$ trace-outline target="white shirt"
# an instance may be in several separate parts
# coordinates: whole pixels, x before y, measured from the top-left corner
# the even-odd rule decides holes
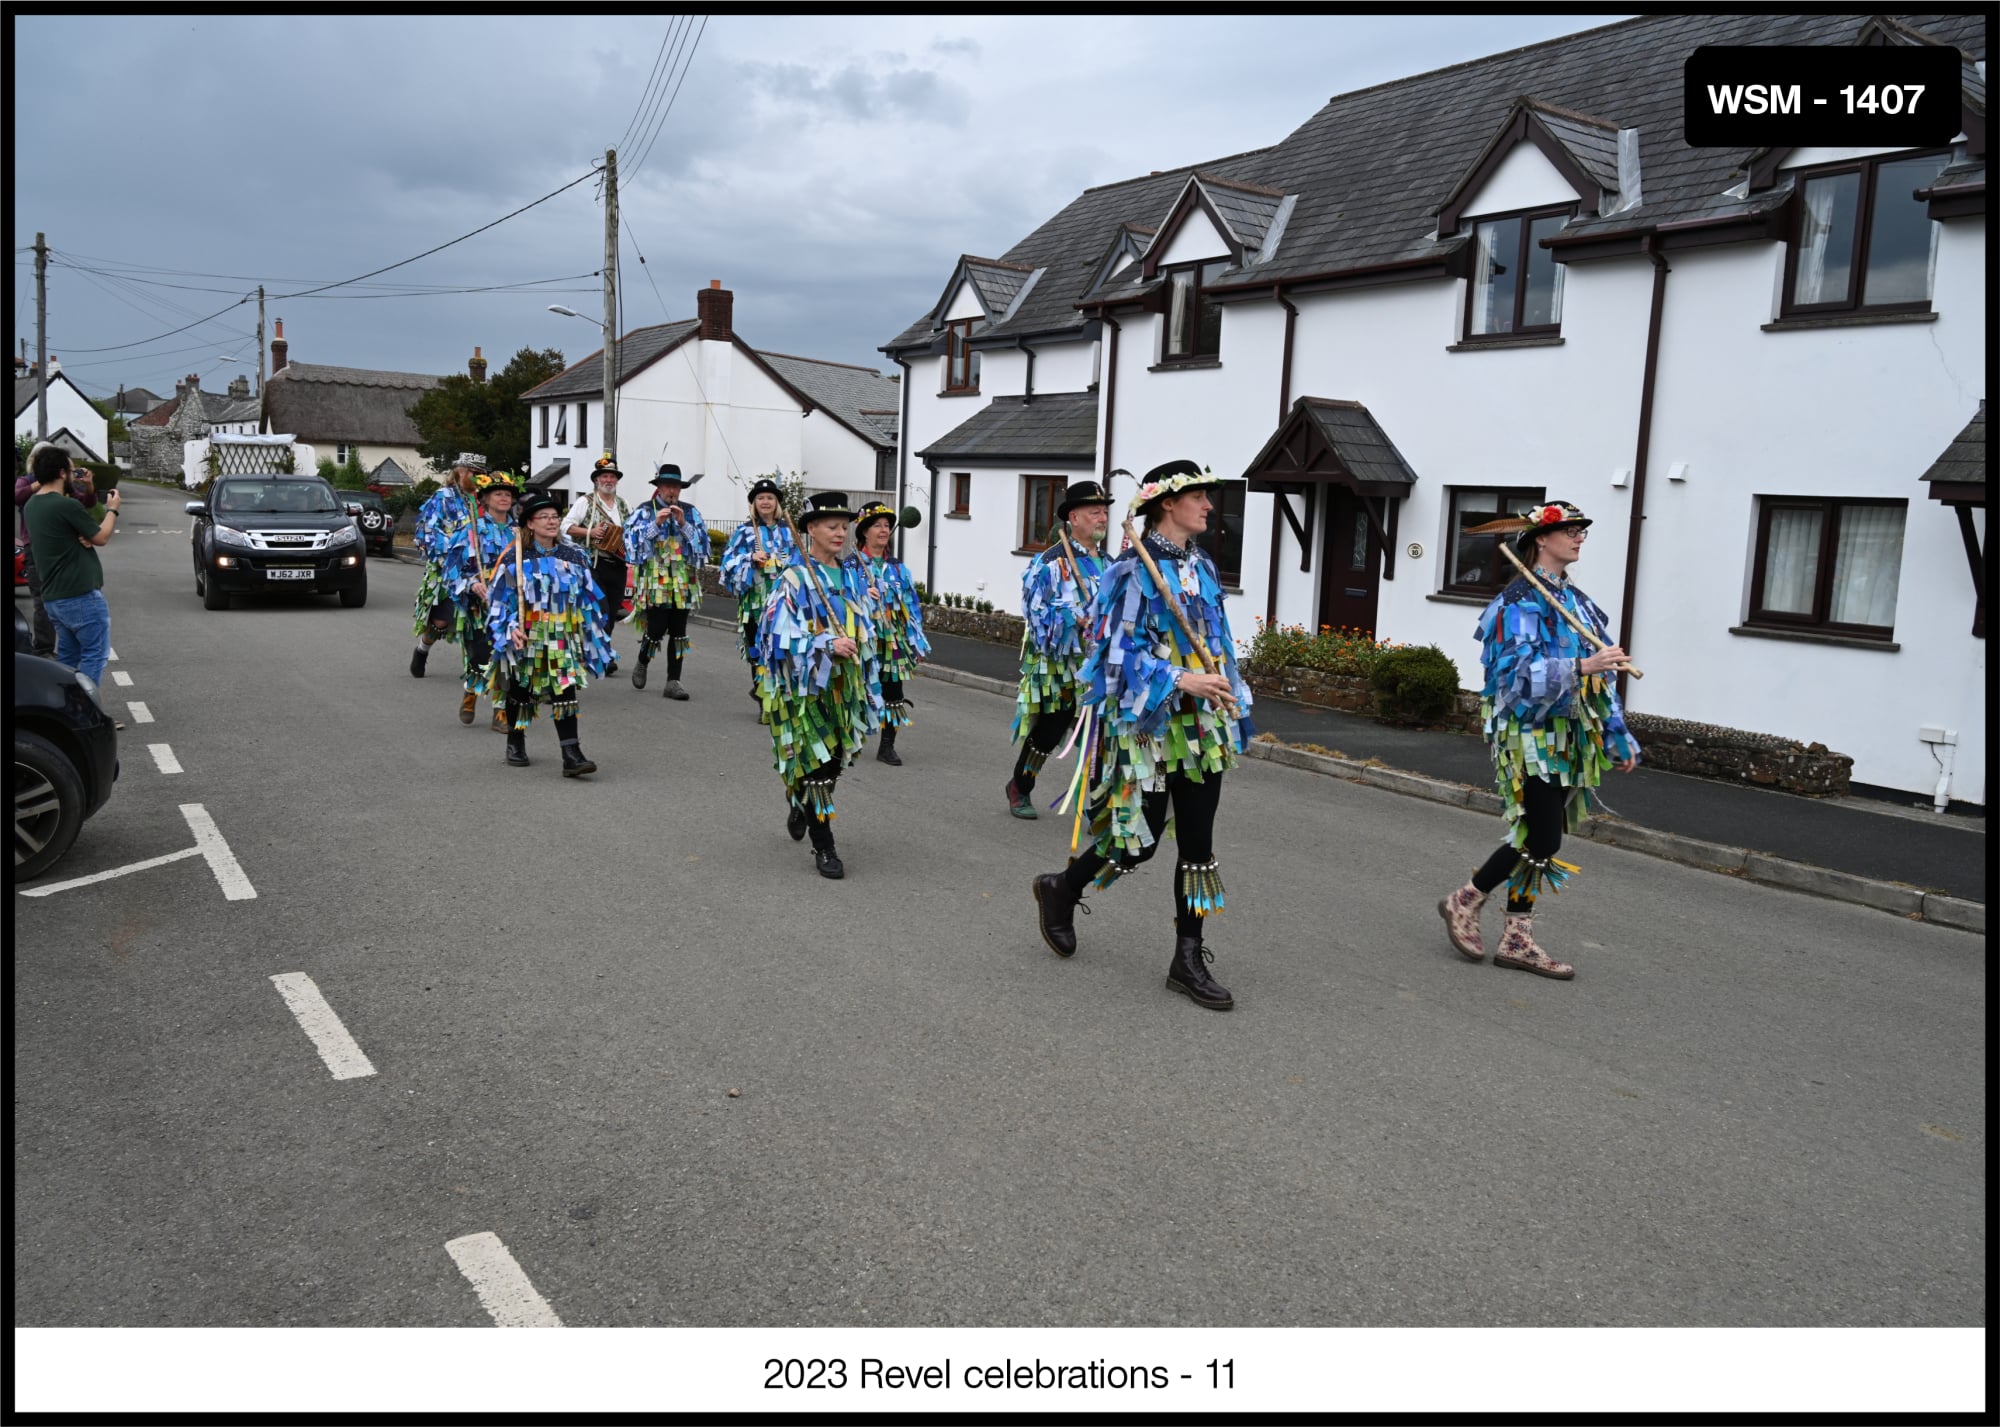
[[[600,500],[594,488],[577,499],[568,510],[562,521],[562,534],[565,538],[578,539],[569,535],[571,526],[582,526],[588,529],[593,523],[593,514],[597,525],[612,524],[622,527],[630,512],[622,497],[616,497],[608,504]]]

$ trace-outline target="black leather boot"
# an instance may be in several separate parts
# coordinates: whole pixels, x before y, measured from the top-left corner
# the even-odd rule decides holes
[[[505,761],[511,767],[530,767],[530,760],[525,749],[525,729],[509,729],[506,740]]]
[[[1080,907],[1087,915],[1090,910],[1080,895],[1070,891],[1066,874],[1061,871],[1036,876],[1031,883],[1031,891],[1038,906],[1038,918],[1042,939],[1058,957],[1069,958],[1077,949],[1074,927],[1074,913]]]
[[[1207,971],[1206,962],[1213,957],[1199,936],[1177,936],[1174,955],[1167,978],[1169,986],[1205,1008],[1222,1011],[1232,1009],[1234,1002],[1229,991],[1214,980]]]
[[[410,662],[410,671],[413,677],[421,678],[425,676],[426,664],[430,646],[420,643],[413,650]]]
[[[811,821],[804,812],[796,806],[792,806],[788,812],[786,827],[789,836],[796,842],[804,839]]]
[[[886,726],[881,729],[877,760],[892,766],[901,766],[902,761],[895,749],[897,728]]]
[[[562,773],[564,777],[575,777],[596,772],[598,766],[582,754],[578,741],[564,740],[560,746],[563,766]]]

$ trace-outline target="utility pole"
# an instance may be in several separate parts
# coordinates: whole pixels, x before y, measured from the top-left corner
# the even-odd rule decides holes
[[[603,428],[604,450],[617,460],[616,352],[618,332],[617,325],[616,269],[618,250],[617,174],[615,149],[606,149],[605,190],[606,231],[604,273],[604,326],[603,373],[604,411]]]
[[[260,402],[264,393],[266,352],[265,335],[265,288],[260,284],[258,290],[258,312],[257,335],[258,357],[258,377],[257,394]]]
[[[35,265],[37,300],[37,440],[46,440],[48,433],[47,394],[48,386],[46,339],[46,283],[47,249],[44,233],[37,232],[35,246]]]

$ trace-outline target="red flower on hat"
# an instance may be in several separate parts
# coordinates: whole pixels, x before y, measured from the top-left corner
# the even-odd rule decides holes
[[[1540,523],[1547,525],[1560,522],[1563,518],[1563,512],[1558,505],[1551,504],[1544,507],[1539,514]]]

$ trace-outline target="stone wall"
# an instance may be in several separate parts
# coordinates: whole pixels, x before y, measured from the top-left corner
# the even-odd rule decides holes
[[[980,639],[1018,649],[1023,637],[1025,622],[1021,616],[1001,611],[983,612],[928,603],[924,607],[923,615],[926,631]]]
[[[1773,788],[1811,797],[1848,796],[1853,757],[1828,750],[1822,743],[1804,744],[1780,737],[1634,712],[1627,717],[1628,726],[1640,741],[1646,766],[1692,775]]]
[[[1377,713],[1376,695],[1364,676],[1335,674],[1294,666],[1271,673],[1255,672],[1243,666],[1243,675],[1255,694],[1372,717]],[[1477,734],[1481,731],[1478,694],[1460,690],[1453,712],[1424,727]]]

